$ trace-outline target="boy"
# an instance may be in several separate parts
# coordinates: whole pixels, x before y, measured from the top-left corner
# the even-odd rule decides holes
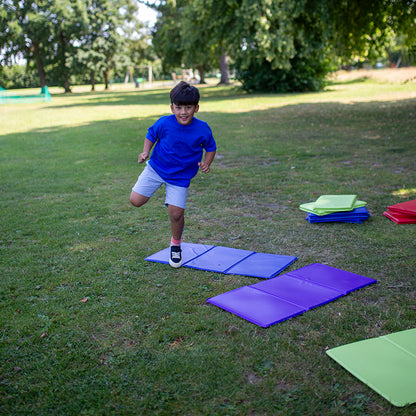
[[[187,194],[191,179],[196,175],[200,168],[203,173],[208,173],[216,152],[216,144],[210,128],[207,123],[193,117],[199,111],[199,92],[197,88],[182,81],[171,90],[170,94],[172,115],[162,117],[153,125],[149,128],[145,139],[143,151],[138,158],[138,164],[143,163],[149,156],[151,149],[155,145],[151,156],[133,188],[130,197],[130,202],[137,207],[144,205],[161,185],[165,183],[166,191],[165,203],[168,208],[168,214],[170,219],[172,236],[169,263],[172,267],[177,268],[182,266],[181,241],[184,224],[184,213],[186,205]],[[203,151],[205,149],[205,156],[202,161]]]

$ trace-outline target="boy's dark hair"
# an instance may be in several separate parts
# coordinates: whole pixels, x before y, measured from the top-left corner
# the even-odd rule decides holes
[[[178,105],[198,105],[200,97],[199,91],[196,87],[192,86],[186,82],[182,81],[178,84],[171,90],[170,95],[171,103]]]

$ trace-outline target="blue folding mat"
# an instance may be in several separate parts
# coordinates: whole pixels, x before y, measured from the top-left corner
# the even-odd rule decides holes
[[[337,222],[354,223],[361,223],[371,217],[366,207],[358,207],[351,211],[337,212],[325,215],[318,215],[311,213],[307,213],[306,220],[311,223]]]
[[[277,254],[259,253],[253,251],[219,246],[188,243],[181,243],[182,252],[183,266],[203,270],[228,274],[232,274],[269,279],[277,275],[295,261],[298,257]],[[168,247],[146,258],[147,261],[169,264],[170,248]]]
[[[416,402],[416,328],[414,328],[374,338],[367,339],[333,348],[326,351],[328,355],[344,368],[395,406],[405,406]]]
[[[232,290],[208,299],[207,302],[219,307],[253,323],[262,327],[268,327],[346,295],[351,292],[376,282],[375,279],[370,278],[321,264],[315,263],[265,281]]]

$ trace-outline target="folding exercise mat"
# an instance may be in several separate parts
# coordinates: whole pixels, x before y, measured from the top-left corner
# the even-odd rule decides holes
[[[259,253],[252,251],[220,246],[186,243],[181,244],[182,251],[183,267],[188,267],[203,270],[217,272],[227,274],[234,274],[269,279],[275,276],[295,261],[298,257],[264,253]],[[146,258],[147,261],[169,264],[170,246]]]
[[[387,211],[383,212],[383,215],[389,219],[397,224],[415,224],[416,222],[416,215],[411,215],[387,210]]]
[[[361,223],[367,220],[370,216],[370,215],[366,207],[360,207],[352,210],[353,211],[338,212],[325,215],[318,215],[310,213],[307,214],[306,219],[308,222],[313,223],[336,222],[355,223]]]
[[[416,215],[416,200],[409,200],[411,201],[407,201],[393,205],[386,207],[391,211],[399,212],[405,214]]]
[[[416,200],[412,200],[386,207],[389,209],[382,214],[397,224],[411,224],[416,223]]]
[[[327,354],[348,371],[383,397],[396,406],[405,406],[416,402],[416,328],[360,341],[327,350]]]
[[[208,299],[207,302],[219,307],[259,326],[268,327],[319,306],[332,301],[353,291],[376,282],[377,280],[321,264],[315,263],[277,277],[248,286],[241,287]]]
[[[304,211],[317,215],[325,215],[337,212],[351,211],[352,210],[366,205],[366,202],[364,201],[357,200],[357,195],[321,195],[315,202],[305,203],[300,205],[299,208]]]

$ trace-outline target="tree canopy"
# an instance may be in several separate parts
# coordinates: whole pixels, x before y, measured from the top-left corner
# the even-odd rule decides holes
[[[410,52],[416,49],[416,0],[163,0],[156,3],[144,0],[0,0],[0,58],[3,65],[10,64],[17,55],[24,58],[30,67],[36,67],[41,87],[52,80],[70,91],[71,78],[75,74],[85,74],[93,86],[98,75],[108,87],[110,70],[117,72],[121,67],[148,62],[154,58],[148,50],[151,46],[138,35],[143,26],[136,19],[139,2],[157,10],[158,19],[152,33],[154,51],[161,60],[164,73],[169,74],[182,66],[198,69],[203,83],[205,71],[217,68],[221,70],[221,82],[227,84],[229,80],[229,62],[245,90],[252,91],[307,91],[322,89],[326,75],[331,69],[355,60],[366,60],[373,62],[387,51],[393,60],[395,46]]]
[[[205,62],[220,62],[220,57],[225,54],[233,60],[237,76],[246,90],[295,91],[316,90],[322,88],[325,76],[334,66],[357,57],[373,60],[380,55],[380,51],[387,46],[393,37],[401,35],[403,45],[414,46],[416,41],[416,2],[408,0],[183,0],[168,0],[156,6],[161,16],[154,33],[155,45],[165,66],[175,63],[173,57],[195,67]]]
[[[64,86],[66,93],[70,91],[71,75],[87,73],[93,86],[97,73],[101,73],[107,88],[109,81],[109,72],[121,61],[128,66],[130,53],[127,49],[130,41],[122,42],[123,30],[130,34],[132,21],[137,34],[143,26],[135,18],[137,10],[137,2],[128,0],[0,0],[0,45],[2,65],[8,65],[16,56],[25,59],[29,67],[36,65],[39,76],[39,81],[41,88],[50,82]],[[139,46],[136,41],[135,46]]]

